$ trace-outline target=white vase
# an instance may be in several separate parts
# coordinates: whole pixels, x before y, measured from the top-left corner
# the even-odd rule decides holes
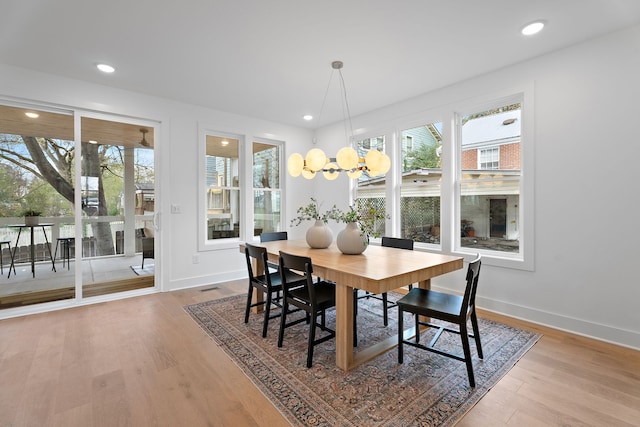
[[[354,255],[360,254],[365,251],[368,245],[368,239],[366,235],[362,235],[356,222],[349,222],[343,230],[338,233],[336,240],[337,245],[340,251],[345,254]]]
[[[316,220],[315,224],[307,230],[306,235],[306,240],[309,246],[312,248],[322,249],[330,246],[333,240],[333,234],[330,228],[326,225],[324,221],[320,220]]]

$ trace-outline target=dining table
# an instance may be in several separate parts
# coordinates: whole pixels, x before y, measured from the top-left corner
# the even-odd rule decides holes
[[[280,240],[269,242],[261,242],[258,246],[266,247],[269,261],[278,262],[280,251],[296,255],[309,257],[312,261],[314,275],[336,283],[336,366],[347,371],[389,350],[397,345],[397,335],[354,352],[353,340],[354,298],[353,288],[378,294],[395,290],[416,282],[420,288],[430,289],[431,279],[463,268],[463,258],[459,256],[432,253],[418,250],[410,251],[370,244],[362,254],[356,255],[343,254],[334,244],[324,249],[311,248],[304,240]],[[240,251],[244,253],[244,244],[240,243]]]
[[[32,276],[35,279],[35,252],[34,229],[41,228],[43,234],[45,239],[45,247],[49,254],[49,258],[52,264],[52,270],[56,272],[55,265],[55,261],[54,261],[50,243],[48,239],[45,227],[53,227],[54,223],[38,223],[34,224],[11,224],[7,227],[19,229],[12,255],[12,261],[10,266],[8,278],[11,276],[11,269],[13,268],[15,274],[15,265],[16,253],[19,247],[20,239],[23,230],[28,230],[30,233],[30,241],[29,252]]]

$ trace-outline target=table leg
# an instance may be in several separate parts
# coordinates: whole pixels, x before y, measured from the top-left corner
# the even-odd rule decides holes
[[[30,243],[30,249],[31,269],[33,278],[35,278],[35,257],[34,236],[34,230],[32,226],[31,228]]]
[[[45,229],[45,228],[46,227],[42,226],[43,233],[45,238],[46,246],[48,248],[49,254],[52,264],[52,268],[55,273],[56,271],[55,266],[55,262],[52,254],[51,247],[50,243],[49,243]]]
[[[336,366],[346,371],[351,368],[354,360],[353,345],[353,302],[353,287],[336,284]]]

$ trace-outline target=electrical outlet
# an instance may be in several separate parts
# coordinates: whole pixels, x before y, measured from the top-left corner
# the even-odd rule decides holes
[[[180,214],[181,212],[181,208],[179,204],[172,204],[171,207],[171,213],[174,214]]]
[[[199,254],[194,254],[192,258],[193,265],[194,264],[198,264],[200,262],[200,258]]]

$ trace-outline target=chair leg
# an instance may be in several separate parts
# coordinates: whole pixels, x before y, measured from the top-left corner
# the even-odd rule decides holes
[[[246,306],[244,323],[248,323],[250,312],[252,298],[253,288],[252,284],[250,282],[249,286]]]
[[[476,313],[474,308],[473,312],[471,314],[471,319],[472,327],[475,339],[476,347],[479,359],[483,359],[483,354],[480,337],[478,322]]]
[[[277,345],[278,347],[282,347],[283,343],[285,324],[286,320],[286,316],[288,309],[288,303],[286,299],[284,296],[282,306],[282,311],[280,319],[280,325],[278,337],[278,341]]]
[[[413,313],[415,324],[415,339],[416,343],[419,343],[420,339],[420,326],[419,321],[420,317],[418,314],[414,313]]]
[[[464,355],[469,381],[470,386],[475,388],[475,380],[473,370],[473,366],[470,349],[468,332],[466,322],[460,325],[460,334],[461,336]]]
[[[317,313],[314,313],[311,317],[309,333],[308,348],[307,361],[306,365],[308,369],[312,367],[313,352],[314,348],[315,335],[316,323]]]
[[[399,307],[398,314],[398,363],[401,364],[403,363],[403,348],[404,332],[403,319],[404,315],[404,311]]]
[[[383,323],[385,327],[388,326],[388,308],[387,304],[388,300],[388,296],[386,292],[382,294],[383,302]]]
[[[272,300],[271,293],[267,293],[264,308],[264,318],[263,325],[262,338],[266,337],[267,333],[269,319],[270,315],[271,301]]]

